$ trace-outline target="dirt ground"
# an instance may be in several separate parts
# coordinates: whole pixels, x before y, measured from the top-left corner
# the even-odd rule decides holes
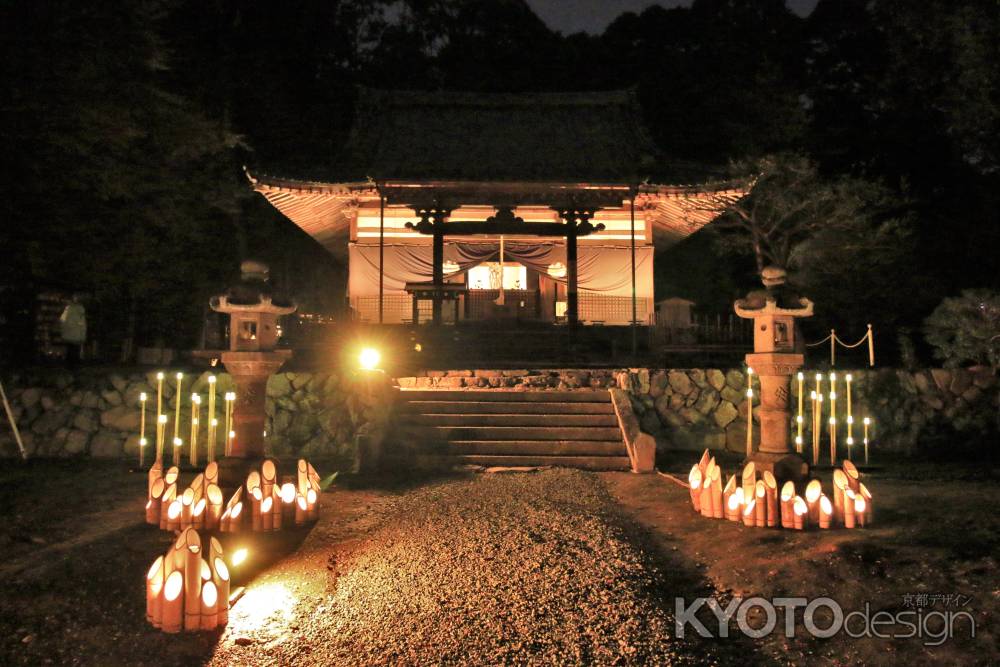
[[[6,557],[0,564],[0,664],[144,665],[251,664],[575,663],[744,664],[999,664],[1000,657],[995,626],[1000,590],[996,559],[1000,521],[991,509],[998,476],[990,469],[954,466],[938,469],[910,464],[888,465],[866,476],[876,500],[876,525],[866,530],[792,533],[704,519],[692,512],[686,490],[663,477],[553,470],[513,475],[464,474],[423,479],[342,479],[324,495],[322,520],[310,530],[225,540],[228,551],[247,545],[252,557],[234,572],[234,584],[247,583],[247,593],[234,607],[225,631],[168,636],[145,623],[142,580],[149,563],[166,549],[171,537],[141,523],[145,478],[115,463],[41,462],[8,465],[0,474],[0,545]],[[716,597],[721,602],[754,596],[832,597],[846,610],[901,611],[968,611],[976,621],[976,637],[970,640],[966,622],[956,622],[955,638],[931,647],[928,639],[810,638],[801,627],[801,609],[795,637],[787,640],[779,630],[762,639],[701,640],[689,629],[684,641],[674,638],[674,598]],[[676,474],[691,464],[678,459]]]

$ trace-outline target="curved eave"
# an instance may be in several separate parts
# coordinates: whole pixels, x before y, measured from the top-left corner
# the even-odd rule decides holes
[[[636,201],[638,206],[643,206],[647,212],[653,232],[654,243],[658,251],[667,249],[698,231],[714,220],[732,205],[747,195],[751,187],[750,182],[729,182],[714,186],[708,185],[669,186],[653,185],[640,186]]]
[[[329,183],[283,179],[261,176],[256,177],[247,172],[247,176],[255,191],[259,192],[279,211],[340,260],[346,257],[353,212],[361,199],[379,197],[374,182]],[[650,221],[656,250],[666,249],[701,229],[749,192],[750,182],[729,182],[715,185],[640,185],[635,191],[637,208],[645,211]],[[595,188],[595,184],[553,184],[543,186],[562,190]],[[627,206],[629,187],[602,185],[602,188],[623,189],[622,201]]]

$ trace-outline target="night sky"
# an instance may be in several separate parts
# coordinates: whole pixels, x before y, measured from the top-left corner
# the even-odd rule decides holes
[[[526,0],[550,28],[569,35],[581,31],[599,35],[618,16],[627,10],[639,13],[652,4],[659,4],[665,7],[687,6],[691,4],[690,0],[594,0]],[[817,5],[817,0],[786,0],[789,7],[800,15],[807,15]]]

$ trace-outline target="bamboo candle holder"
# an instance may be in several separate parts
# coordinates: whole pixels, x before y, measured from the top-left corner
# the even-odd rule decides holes
[[[765,488],[766,510],[766,523],[768,527],[776,527],[779,522],[779,512],[777,492],[777,483],[776,479],[771,471],[763,471],[762,480]]]
[[[179,633],[183,626],[183,598],[184,576],[182,571],[176,569],[167,577],[163,589],[163,596],[161,606],[161,628],[165,633]]]
[[[830,529],[833,513],[833,505],[828,497],[822,494],[819,501],[819,517],[818,524],[820,529]]]
[[[692,468],[688,476],[690,497],[694,511],[700,513],[701,509],[701,494],[702,472],[696,463]],[[302,482],[305,478],[300,476],[299,493],[304,494],[307,487],[303,486]]]
[[[754,527],[756,523],[756,502],[755,498],[751,498],[750,501],[745,504],[742,517],[744,526],[750,527]]]
[[[782,487],[780,499],[780,505],[781,523],[783,528],[790,529],[794,528],[794,512],[793,503],[796,495],[793,481],[787,481]]]
[[[820,517],[820,510],[819,501],[822,494],[821,482],[817,479],[813,479],[807,484],[804,496],[808,512],[808,522],[812,525],[818,525]]]
[[[753,498],[755,493],[756,477],[756,471],[754,462],[749,462],[743,469],[741,475],[741,483],[744,493],[744,498],[749,499]]]
[[[807,506],[803,498],[799,496],[796,496],[793,501],[793,514],[794,512],[793,526],[795,530],[803,530],[805,526],[805,517],[808,512]]]
[[[763,480],[758,480],[755,485],[755,523],[756,527],[767,527],[766,504],[766,497],[767,493],[765,484]]]

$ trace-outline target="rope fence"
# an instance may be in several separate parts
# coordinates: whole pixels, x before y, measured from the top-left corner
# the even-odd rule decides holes
[[[858,347],[868,341],[869,361],[870,367],[874,367],[874,342],[872,325],[868,324],[866,333],[861,339],[854,343],[848,343],[836,335],[835,329],[831,329],[829,335],[820,341],[812,343],[806,343],[806,347],[815,347],[823,344],[829,341],[830,347],[830,365],[835,367],[836,348],[838,344],[843,347],[849,349]]]

